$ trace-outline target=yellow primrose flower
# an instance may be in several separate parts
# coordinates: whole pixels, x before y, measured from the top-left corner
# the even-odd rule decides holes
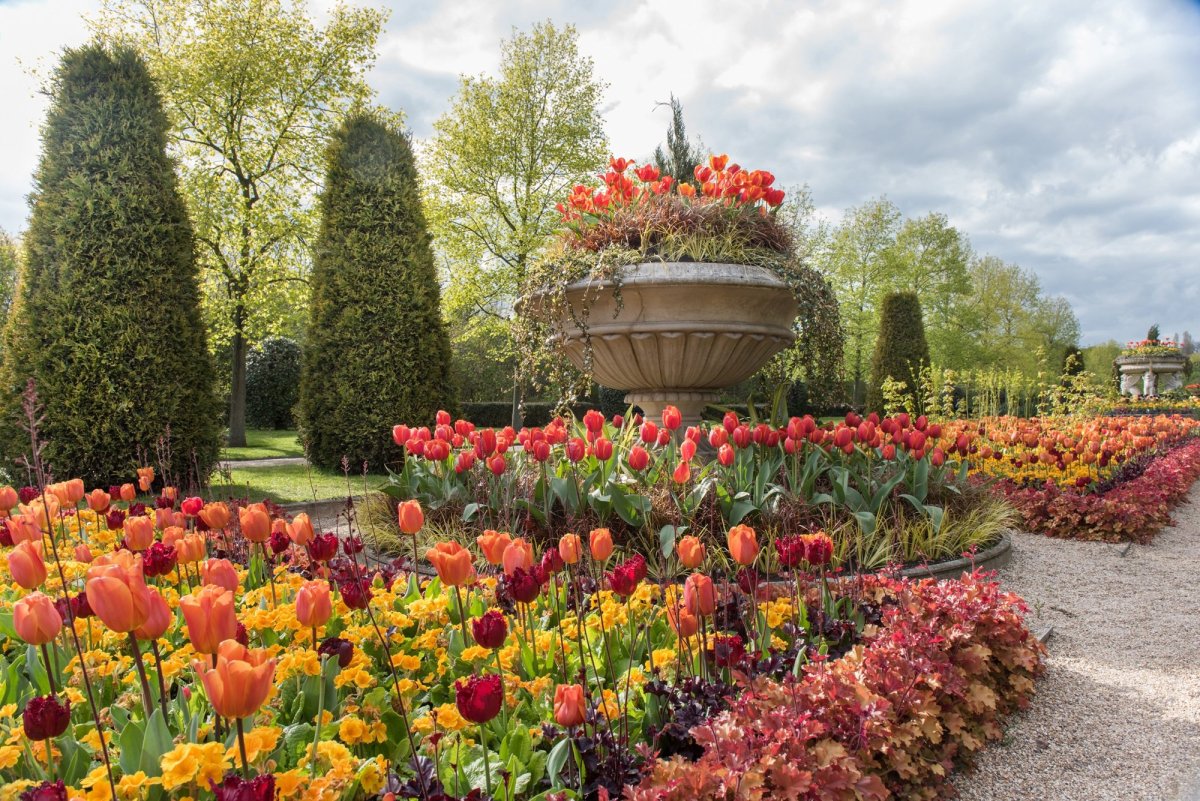
[[[208,743],[184,743],[177,746],[162,757],[161,763],[162,775],[161,779],[164,789],[169,790],[194,781],[203,787],[208,787],[210,782],[219,782],[225,773],[233,765],[233,758],[220,742]]]

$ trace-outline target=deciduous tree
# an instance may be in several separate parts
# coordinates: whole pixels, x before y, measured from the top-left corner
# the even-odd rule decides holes
[[[499,75],[464,76],[448,111],[434,123],[434,135],[423,155],[423,173],[427,181],[426,209],[443,268],[447,274],[446,314],[457,342],[484,334],[495,342],[494,320],[507,321],[529,262],[561,223],[556,207],[572,186],[602,168],[608,154],[599,108],[604,86],[594,77],[592,60],[580,53],[577,30],[544,22],[525,32],[516,32],[502,46]]]
[[[314,198],[321,179],[322,155],[330,133],[348,109],[372,97],[364,75],[372,63],[385,16],[380,10],[335,6],[323,28],[315,24],[301,0],[106,0],[94,27],[105,39],[130,44],[144,55],[163,90],[186,195],[203,263],[207,320],[215,345],[230,344],[229,444],[245,445],[245,359],[248,346],[260,336],[294,328],[307,295],[308,249],[315,231]]]

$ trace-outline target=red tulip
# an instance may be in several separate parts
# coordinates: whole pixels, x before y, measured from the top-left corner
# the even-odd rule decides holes
[[[613,445],[611,441],[602,437],[593,442],[593,450],[598,461],[606,462],[611,458],[613,453]]]
[[[456,706],[462,717],[476,724],[484,724],[496,717],[499,713],[503,700],[503,686],[500,676],[493,674],[481,675],[472,675],[465,681],[455,681]]]
[[[634,445],[630,451],[628,458],[629,467],[633,470],[639,472],[643,470],[648,466],[649,460],[649,453],[639,445]]]
[[[661,417],[663,427],[670,431],[674,431],[682,425],[682,416],[680,410],[676,407],[672,405],[666,405],[663,410]]]
[[[476,643],[482,647],[494,650],[503,646],[507,636],[507,624],[503,613],[493,608],[480,617],[472,620],[472,633]]]
[[[735,453],[732,447],[727,443],[720,446],[718,450],[718,462],[724,467],[729,467],[735,462]]]
[[[683,484],[689,481],[691,477],[690,465],[686,459],[680,460],[672,474],[673,481],[678,484]]]

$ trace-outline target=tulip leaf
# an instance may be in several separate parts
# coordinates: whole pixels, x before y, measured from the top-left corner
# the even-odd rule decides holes
[[[748,514],[756,510],[755,504],[748,500],[740,500],[733,503],[728,512],[729,523],[731,526],[739,524],[745,517]]]
[[[562,770],[571,754],[571,739],[565,736],[549,752],[546,768],[548,777],[552,785],[559,785],[559,777]]]
[[[16,642],[19,638],[13,624],[13,613],[10,611],[0,612],[0,632],[7,641]]]
[[[157,776],[161,774],[161,758],[174,747],[173,739],[162,712],[161,708],[156,708],[147,722],[141,750],[140,769],[145,772],[147,776]]]
[[[119,765],[123,774],[128,775],[135,773],[140,769],[142,744],[144,740],[143,725],[130,720],[117,737],[120,752]]]
[[[665,559],[670,557],[675,548],[678,534],[682,532],[682,529],[677,530],[676,526],[672,524],[668,524],[661,527],[658,537],[662,554]]]

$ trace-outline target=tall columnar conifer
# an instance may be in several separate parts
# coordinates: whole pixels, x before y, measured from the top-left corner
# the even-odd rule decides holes
[[[375,470],[398,455],[389,435],[392,424],[404,420],[433,420],[436,410],[453,406],[448,336],[440,313],[440,290],[419,193],[418,177],[409,139],[369,113],[353,115],[334,135],[327,156],[327,178],[320,202],[321,220],[314,258],[310,325],[301,383],[300,417],[306,449],[313,464],[336,468],[345,456],[355,471],[365,462]]]
[[[913,292],[894,292],[885,297],[882,304],[880,330],[872,360],[871,382],[867,399],[867,409],[880,412],[884,412],[884,401],[881,386],[888,377],[906,384],[906,394],[913,397],[918,393],[920,370],[930,362],[929,350],[925,335],[921,307],[917,294]]]
[[[36,175],[22,278],[6,331],[2,379],[6,466],[30,446],[18,425],[20,396],[32,378],[44,411],[45,460],[56,477],[81,476],[95,486],[130,480],[139,464],[156,464],[168,479],[186,485],[206,480],[218,453],[219,414],[198,302],[198,281],[192,230],[166,150],[168,125],[157,89],[143,62],[133,51],[93,45],[66,52],[53,80],[51,106],[43,130],[43,151]]]

